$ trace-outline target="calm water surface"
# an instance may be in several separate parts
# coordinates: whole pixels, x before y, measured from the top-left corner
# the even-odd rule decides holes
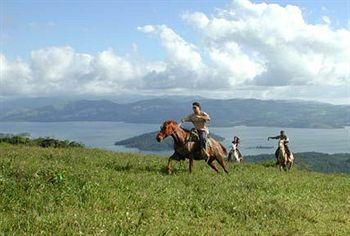
[[[343,129],[313,129],[266,127],[248,127],[240,126],[238,127],[210,127],[210,131],[225,138],[224,145],[228,148],[234,135],[240,136],[241,142],[241,150],[244,155],[252,155],[266,153],[273,153],[277,145],[277,140],[266,141],[268,136],[274,136],[278,135],[281,129],[285,130],[290,140],[291,151],[298,152],[314,151],[328,153],[350,153],[350,126]],[[0,122],[0,133],[9,133],[16,134],[25,132],[30,133],[32,137],[44,137],[48,136],[60,139],[67,139],[81,142],[90,147],[97,147],[117,151],[140,152],[139,150],[135,149],[126,148],[122,146],[116,146],[113,144],[117,141],[145,133],[155,131],[159,129],[159,125],[155,124],[135,124],[116,122]],[[274,147],[266,149],[257,149],[258,146]],[[171,152],[151,152],[158,154],[168,154]]]

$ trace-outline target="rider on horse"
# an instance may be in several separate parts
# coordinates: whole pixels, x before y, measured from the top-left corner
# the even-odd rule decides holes
[[[232,161],[232,155],[234,155],[234,152],[237,152],[237,156],[236,159],[237,161],[241,161],[243,160],[243,156],[239,150],[238,147],[240,143],[240,141],[239,137],[235,136],[234,135],[234,140],[232,142],[232,147],[229,153],[228,160],[231,161]]]
[[[206,148],[207,137],[209,133],[208,127],[206,126],[206,122],[211,120],[208,114],[202,111],[201,110],[201,106],[199,102],[194,102],[192,105],[193,113],[181,119],[181,122],[192,122],[195,127],[197,131],[199,136],[199,140],[201,151],[202,156],[209,158],[209,155]]]
[[[284,140],[284,144],[286,152],[288,156],[289,159],[290,157],[290,152],[289,148],[287,144],[289,141],[288,137],[285,135],[285,131],[281,130],[280,133],[280,135],[273,137],[268,137],[268,141],[270,139],[275,139]],[[275,153],[275,156],[277,160],[278,158],[279,147],[278,147]]]

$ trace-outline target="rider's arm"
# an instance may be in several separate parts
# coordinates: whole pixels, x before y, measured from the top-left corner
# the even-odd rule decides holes
[[[279,139],[280,137],[281,136],[277,136],[273,137],[268,137],[268,139]]]
[[[191,120],[191,115],[190,115],[183,117],[181,120],[181,122],[190,122]]]
[[[200,115],[198,116],[197,117],[206,121],[210,121],[210,118],[208,114],[204,112]]]

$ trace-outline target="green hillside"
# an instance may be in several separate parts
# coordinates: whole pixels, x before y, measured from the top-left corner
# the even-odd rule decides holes
[[[325,173],[343,173],[350,174],[350,153],[340,153],[332,154],[313,152],[304,152],[302,153],[294,153],[295,161],[299,169],[303,169],[308,170]],[[274,154],[259,154],[261,155],[249,156],[245,156],[245,161],[250,162],[263,162],[270,161],[275,159]]]
[[[53,148],[31,147],[19,145],[0,144],[0,234],[12,234],[16,235],[31,234],[78,234],[157,235],[293,235],[350,235],[350,176],[339,174],[322,174],[294,169],[289,173],[280,172],[268,164],[234,164],[229,166],[229,174],[216,174],[206,166],[204,162],[195,162],[194,174],[187,173],[187,163],[176,164],[174,175],[167,175],[164,170],[167,159],[155,156],[109,152],[97,149],[77,148]]]

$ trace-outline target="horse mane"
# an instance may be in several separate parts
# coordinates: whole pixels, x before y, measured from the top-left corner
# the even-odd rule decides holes
[[[168,120],[164,122],[166,123],[170,123],[174,125],[180,125],[174,120]],[[186,132],[191,132],[191,130],[184,128],[182,126],[178,126]]]

